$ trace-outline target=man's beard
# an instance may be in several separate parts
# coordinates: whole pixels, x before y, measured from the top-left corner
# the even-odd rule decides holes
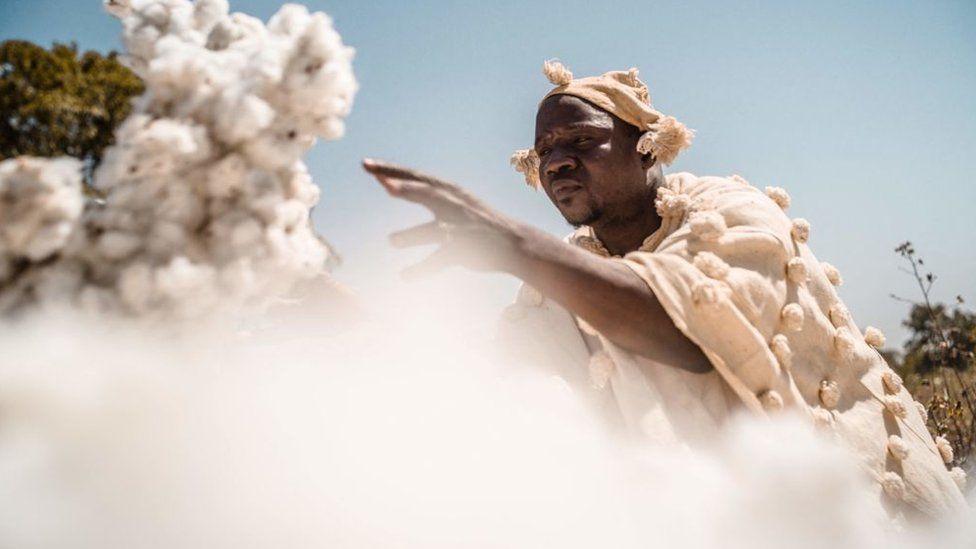
[[[604,215],[603,209],[590,198],[584,211],[579,212],[574,215],[561,210],[560,211],[566,221],[575,228],[585,225],[591,225],[602,219]]]
[[[578,228],[585,225],[590,226],[598,221],[603,217],[603,213],[601,209],[597,207],[591,207],[583,214],[577,216],[571,217],[564,214],[564,219],[575,228]]]

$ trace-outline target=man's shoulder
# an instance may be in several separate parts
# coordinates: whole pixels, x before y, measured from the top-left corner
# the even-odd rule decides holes
[[[711,175],[699,176],[689,172],[675,172],[666,176],[666,186],[677,193],[685,194],[692,198],[696,198],[711,193],[727,193],[731,192],[748,193],[763,193],[740,175],[719,176]]]
[[[791,221],[785,211],[790,206],[790,199],[786,191],[778,187],[758,188],[739,175],[723,176],[698,176],[684,171],[667,175],[667,183],[672,192],[682,194],[688,198],[683,202],[688,206],[682,225],[691,221],[695,213],[715,212],[722,217],[722,225],[731,228],[741,228],[758,229],[775,233],[777,237],[786,238],[791,230]]]

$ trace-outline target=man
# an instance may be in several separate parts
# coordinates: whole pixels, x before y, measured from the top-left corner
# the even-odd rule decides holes
[[[440,244],[439,249],[407,274],[431,272],[452,264],[512,274],[526,283],[508,318],[530,339],[546,339],[548,358],[562,357],[564,377],[572,378],[587,368],[578,359],[587,355],[590,386],[610,398],[623,422],[657,439],[687,441],[709,436],[735,408],[763,415],[791,411],[809,416],[813,424],[832,432],[857,452],[891,512],[935,516],[965,506],[958,484],[965,480],[961,470],[946,471],[952,449],[927,433],[923,412],[874,348],[884,339],[873,327],[861,334],[832,286],[841,283],[835,268],[817,261],[807,245],[810,223],[784,215],[790,199],[783,189],[767,187],[765,195],[740,178],[696,177],[685,172],[664,177],[662,171],[692,139],[689,129],[654,109],[635,69],[576,80],[560,63],[547,62],[544,69],[554,87],[543,99],[537,112],[534,148],[513,155],[513,163],[530,185],[542,188],[559,211],[577,229],[566,242],[495,211],[459,187],[413,171],[368,160],[363,165],[393,196],[423,204],[433,212],[436,220],[391,235],[394,245]]]

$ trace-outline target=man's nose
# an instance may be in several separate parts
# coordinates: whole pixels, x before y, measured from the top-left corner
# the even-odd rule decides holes
[[[568,155],[553,152],[547,162],[544,169],[546,174],[552,177],[562,171],[566,171],[574,169],[577,165],[575,159]]]

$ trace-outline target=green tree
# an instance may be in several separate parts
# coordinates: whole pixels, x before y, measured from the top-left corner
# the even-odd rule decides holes
[[[27,41],[12,40],[0,43],[0,159],[24,155],[47,157],[65,155],[76,157],[84,161],[86,182],[90,182],[92,173],[100,161],[105,148],[112,143],[114,130],[130,112],[130,99],[143,91],[143,84],[135,74],[119,62],[114,52],[104,56],[91,50],[79,56],[77,45],[55,44],[48,50]]]

